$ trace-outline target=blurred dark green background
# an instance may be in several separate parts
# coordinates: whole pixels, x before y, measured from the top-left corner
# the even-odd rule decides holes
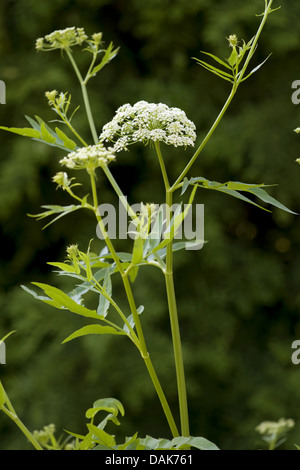
[[[300,247],[299,218],[277,210],[269,213],[224,195],[198,191],[197,202],[205,204],[205,237],[208,242],[202,250],[175,253],[175,272],[187,381],[192,435],[203,435],[223,449],[258,449],[262,444],[254,428],[263,420],[277,420],[281,417],[294,418],[296,425],[283,449],[294,449],[293,442],[300,444],[300,367],[291,363],[291,341],[300,338]],[[82,211],[68,217],[42,231],[42,224],[26,215],[39,212],[41,204],[70,204],[70,199],[51,182],[51,178],[60,168],[58,162],[62,152],[24,138],[1,132],[0,205],[1,237],[0,337],[12,329],[17,331],[7,342],[7,364],[0,366],[1,378],[15,407],[30,429],[38,429],[54,421],[60,434],[63,429],[85,433],[84,411],[98,398],[112,396],[124,403],[126,414],[119,429],[110,428],[121,437],[137,432],[167,438],[168,429],[143,363],[130,343],[116,337],[87,337],[61,346],[61,340],[85,322],[70,313],[63,313],[33,299],[19,287],[35,280],[69,288],[69,280],[58,279],[46,263],[64,259],[66,245],[78,242],[83,249],[95,234],[95,221]],[[81,105],[74,122],[86,139],[90,139],[79,88],[69,63],[58,52],[40,53],[35,52],[35,39],[54,30],[72,26],[84,27],[88,34],[103,31],[106,42],[113,40],[121,53],[90,84],[90,96],[98,131],[112,117],[116,108],[127,102],[132,104],[141,99],[181,107],[196,124],[199,138],[203,137],[216,117],[229,92],[229,84],[203,70],[191,59],[205,50],[226,58],[229,53],[227,38],[232,33],[248,41],[255,33],[264,2],[236,0],[57,0],[38,2],[31,0],[2,0],[0,7],[0,77],[7,86],[7,105],[0,105],[0,125],[26,127],[26,116],[40,115],[46,122],[54,118],[44,96],[46,90],[70,91],[74,107]],[[291,103],[292,82],[300,79],[300,2],[282,0],[282,10],[271,15],[261,38],[253,67],[273,53],[262,69],[241,87],[225,118],[190,174],[220,181],[234,180],[278,185],[269,192],[294,211],[300,213],[300,167],[294,162],[299,156],[300,141],[293,130],[300,125],[300,107]],[[172,407],[177,408],[175,378],[163,279],[151,268],[143,271],[136,283],[137,303],[145,305],[143,320],[150,352]],[[130,152],[120,154],[111,169],[131,202],[162,202],[161,181],[156,159],[150,148],[135,146]],[[30,448],[21,434],[5,415],[0,415],[0,449]],[[179,174],[191,153],[165,148],[166,160],[172,180]],[[107,182],[101,179],[101,197],[103,201],[115,201]],[[114,286],[115,295],[122,302],[122,290],[118,281]],[[79,52],[75,55],[82,68],[86,65],[85,55]]]

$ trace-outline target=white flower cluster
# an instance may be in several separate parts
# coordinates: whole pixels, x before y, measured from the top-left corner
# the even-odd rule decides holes
[[[269,421],[265,421],[261,423],[256,427],[256,431],[264,435],[269,435],[280,434],[286,432],[290,429],[294,427],[295,423],[294,424],[294,420],[290,419],[280,418],[277,422]]]
[[[86,169],[88,172],[107,164],[111,161],[115,160],[115,156],[110,149],[106,149],[100,142],[99,144],[81,148],[75,151],[69,153],[67,156],[60,160],[60,163],[68,168],[73,169]]]
[[[63,30],[57,30],[47,35],[43,38],[38,38],[36,41],[36,49],[44,51],[58,49],[68,49],[73,46],[81,44],[88,39],[83,28],[70,27]]]
[[[102,132],[99,137],[99,141],[109,141],[114,142],[114,149],[117,153],[122,150],[127,150],[128,145],[138,142],[146,143],[159,141],[176,147],[181,146],[193,146],[196,138],[195,126],[193,122],[188,119],[184,111],[176,107],[170,108],[166,105],[161,103],[157,104],[144,101],[139,101],[135,105],[125,104],[118,109],[113,119],[103,127]]]

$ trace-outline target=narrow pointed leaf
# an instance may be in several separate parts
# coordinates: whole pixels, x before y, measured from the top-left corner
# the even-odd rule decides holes
[[[108,298],[102,294],[100,294],[99,304],[97,310],[97,314],[102,316],[105,318],[107,315],[110,304],[110,302]],[[109,297],[111,297],[112,291],[112,284],[110,274],[110,268],[109,268],[105,270],[105,274],[103,284],[102,286],[104,290]]]
[[[207,52],[201,51],[201,53],[206,55],[212,58],[219,63],[228,69],[231,70],[231,68],[226,62],[222,60],[218,57],[212,54]]]
[[[95,318],[99,318],[95,310],[91,310],[77,303],[61,290],[55,287],[42,283],[33,282],[33,284],[40,288],[52,299],[63,308],[65,308],[76,314],[86,317]]]
[[[260,69],[269,58],[271,55],[270,53],[269,56],[261,63],[257,66],[251,70],[251,71],[247,76],[242,79],[242,81],[245,81],[247,79],[253,74]]]
[[[88,325],[77,330],[66,338],[62,343],[65,343],[70,341],[76,338],[88,335],[96,334],[105,335],[122,335],[127,336],[127,334],[123,331],[118,330],[110,326],[104,326],[96,324],[94,325]]]
[[[6,401],[6,396],[5,391],[1,382],[0,380],[0,410],[5,403]]]
[[[228,81],[232,83],[232,76],[224,72],[219,69],[217,69],[209,64],[206,63],[198,59],[197,61],[202,67],[218,76],[223,79]]]
[[[144,243],[142,238],[138,233],[134,241],[134,243],[132,257],[132,264],[135,265],[139,264],[142,261],[143,257],[143,245]]]
[[[66,149],[73,150],[76,148],[76,142],[75,142],[71,139],[62,131],[57,127],[56,126],[55,131],[58,136],[63,142],[63,143],[66,148]]]
[[[115,437],[98,428],[94,425],[89,423],[87,426],[89,430],[103,445],[108,447],[109,449],[114,448],[116,445]]]
[[[46,127],[44,122],[42,122],[41,125],[41,134],[42,140],[43,140],[47,143],[55,143],[56,141],[56,137],[55,137],[50,133]]]
[[[39,138],[41,137],[41,133],[39,130],[30,128],[20,128],[10,127],[0,126],[0,129],[8,131],[19,135],[28,137],[33,138]]]
[[[253,188],[249,191],[263,201],[278,208],[282,210],[296,215],[297,213],[292,211],[289,209],[284,205],[278,201],[273,197],[269,195],[266,191],[261,188]]]
[[[91,73],[91,76],[95,75],[97,73],[114,58],[117,54],[119,50],[119,48],[115,49],[113,49],[113,43],[111,42],[106,50],[104,55],[101,61],[98,65],[94,67]]]
[[[49,262],[46,264],[48,264],[55,267],[59,268],[59,269],[67,272],[74,273],[76,272],[74,266],[66,263],[58,262]]]
[[[232,52],[229,58],[227,59],[229,64],[232,66],[236,65],[238,58],[238,54],[236,48],[233,48]]]

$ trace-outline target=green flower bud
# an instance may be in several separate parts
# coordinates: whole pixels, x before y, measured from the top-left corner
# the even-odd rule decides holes
[[[53,176],[52,181],[58,185],[57,187],[62,189],[65,190],[69,188],[70,188],[71,184],[71,178],[70,180],[66,172],[58,172]]]
[[[100,44],[100,43],[102,39],[103,34],[101,32],[99,33],[94,33],[92,36],[93,41],[98,44]]]
[[[227,38],[229,42],[229,46],[233,48],[237,46],[238,44],[238,39],[236,35],[234,34],[232,35],[230,35],[229,38]]]
[[[45,95],[49,103],[49,105],[54,105],[55,103],[56,96],[58,92],[56,91],[58,90],[51,90],[53,91],[49,91],[45,92]]]
[[[73,261],[74,260],[76,260],[79,256],[80,253],[79,252],[78,245],[76,244],[71,244],[73,245],[69,245],[66,250],[68,258]]]

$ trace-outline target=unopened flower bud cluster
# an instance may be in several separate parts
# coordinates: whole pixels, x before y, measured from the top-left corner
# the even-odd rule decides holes
[[[150,142],[163,142],[168,145],[179,146],[193,146],[196,138],[195,126],[193,122],[188,119],[184,111],[176,107],[170,108],[166,105],[161,103],[157,104],[144,101],[139,101],[135,105],[125,104],[118,109],[113,119],[103,127],[102,132],[98,139],[101,141],[109,141],[114,142],[114,149],[117,153],[122,150],[128,150],[128,146],[134,143],[139,142],[146,144]]]
[[[106,149],[100,142],[100,144],[87,146],[79,149],[75,151],[69,153],[67,156],[60,160],[60,163],[68,168],[73,169],[87,169],[87,171],[96,169],[97,167],[101,167],[107,164],[113,160],[115,160],[115,156],[110,149]]]
[[[56,30],[42,38],[38,38],[36,41],[36,49],[42,51],[52,50],[57,49],[68,49],[73,46],[78,45],[82,45],[88,38],[83,28],[70,27],[62,30]]]

